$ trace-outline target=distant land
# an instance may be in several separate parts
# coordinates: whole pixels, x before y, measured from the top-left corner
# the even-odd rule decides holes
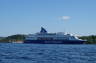
[[[15,35],[13,35],[5,37],[0,37],[0,43],[15,43],[13,42],[17,43],[20,43],[24,41],[26,36],[27,35],[17,34]],[[96,44],[96,35],[92,35],[88,36],[78,36],[78,38],[85,40],[87,40],[85,44]]]
[[[14,35],[13,35],[5,37],[0,37],[0,43],[11,43],[15,42],[20,43],[18,42],[23,42],[23,40],[24,40],[26,35],[18,34]]]

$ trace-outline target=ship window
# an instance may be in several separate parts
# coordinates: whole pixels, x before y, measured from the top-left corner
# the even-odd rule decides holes
[[[38,37],[38,40],[53,40],[53,38],[42,37]]]
[[[67,40],[67,38],[65,37],[56,37],[57,40]]]

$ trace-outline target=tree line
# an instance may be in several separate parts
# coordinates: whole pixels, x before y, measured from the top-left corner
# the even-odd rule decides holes
[[[91,35],[89,36],[83,36],[79,37],[80,39],[87,40],[85,43],[88,44],[96,44],[96,35]]]
[[[0,42],[7,43],[5,42],[9,43],[14,42],[23,41],[24,40],[26,35],[18,34],[17,35],[13,35],[6,37],[0,39]]]

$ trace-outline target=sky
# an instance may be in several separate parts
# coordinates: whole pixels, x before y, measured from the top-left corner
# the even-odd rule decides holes
[[[6,36],[18,34],[30,34],[34,33],[39,32],[41,27],[47,28],[45,29],[49,31],[47,32],[53,32],[51,33],[58,32],[62,32],[69,33],[75,35],[96,35],[96,28],[95,30],[96,24],[96,0],[0,0],[0,36]]]

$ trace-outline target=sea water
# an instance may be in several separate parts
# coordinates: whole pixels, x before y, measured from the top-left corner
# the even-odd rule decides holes
[[[75,45],[59,44],[22,44],[6,43],[0,43],[0,63],[96,63],[96,45],[85,45],[83,44],[79,45]]]

